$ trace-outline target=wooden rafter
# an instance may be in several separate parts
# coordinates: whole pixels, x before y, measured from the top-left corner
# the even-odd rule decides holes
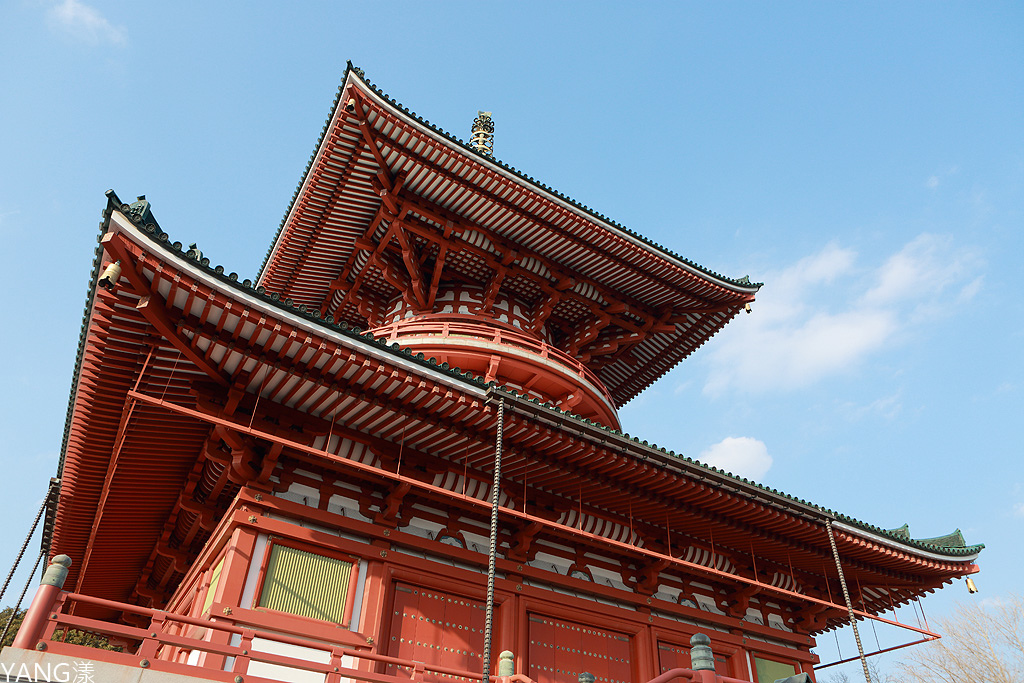
[[[569,277],[565,277],[555,283],[551,291],[547,291],[540,301],[536,303],[531,314],[531,329],[538,334],[553,312],[555,308],[566,292],[576,285],[576,279]]]
[[[179,334],[176,324],[172,319],[165,302],[155,287],[150,284],[141,273],[142,265],[123,241],[116,233],[109,232],[101,238],[101,244],[116,258],[122,261],[122,275],[128,279],[133,289],[142,297],[136,307],[150,324],[190,361],[214,381],[223,386],[228,386],[228,381],[215,365],[210,362],[193,347],[192,341]]]
[[[326,308],[329,304],[329,300],[335,291],[341,290],[347,292],[356,288],[355,283],[350,283],[347,279],[351,273],[355,262],[355,254],[360,251],[373,251],[377,245],[371,239],[382,221],[390,222],[394,215],[382,202],[362,235],[353,240],[353,252],[339,275],[331,282],[327,296],[321,304],[321,308]],[[357,280],[361,283],[361,277]]]
[[[366,269],[375,264],[386,282],[387,282],[399,292],[409,307],[415,309],[418,302],[411,282],[407,272],[397,267],[387,259],[384,253],[373,255],[366,265]]]
[[[406,157],[443,178],[447,181],[464,189],[484,196],[491,202],[500,207],[508,215],[516,216],[531,223],[543,226],[553,232],[562,232],[548,221],[541,220],[536,215],[530,214],[495,191],[487,190],[480,186],[469,187],[467,181],[450,170],[429,159],[421,153],[413,150],[408,146],[402,146],[387,135],[373,138],[382,146],[390,147],[393,153]],[[614,262],[627,269],[636,269],[632,265],[598,245],[590,245],[591,249],[609,260]],[[538,202],[563,215],[569,215],[572,220],[579,220],[578,216],[569,212],[563,207],[539,197]],[[399,120],[393,120],[394,127],[409,136],[418,137],[418,133]],[[480,166],[471,159],[467,163],[476,167],[480,175],[489,178],[498,177],[493,172]],[[688,291],[687,296],[694,299],[706,301],[708,306],[713,303]],[[591,283],[600,291],[606,289],[595,283]]]
[[[382,200],[381,207],[366,236],[371,236],[383,212],[394,215],[413,209],[418,213],[445,227],[446,238],[454,232],[461,234],[466,226],[482,234],[500,251],[497,255],[484,248],[475,248],[463,238],[460,249],[469,251],[486,263],[495,273],[487,285],[483,307],[485,311],[491,307],[519,252],[542,264],[562,282],[584,283],[599,293],[603,301],[595,301],[568,288],[552,289],[550,280],[524,268],[515,268],[516,274],[530,279],[541,287],[543,298],[535,307],[531,327],[536,333],[546,324],[560,301],[567,295],[591,309],[596,321],[605,321],[605,313],[613,316],[603,327],[613,323],[629,334],[612,339],[610,346],[601,347],[590,322],[582,335],[589,342],[577,344],[574,350],[588,361],[594,356],[613,356],[607,363],[620,359],[628,349],[640,343],[651,333],[676,331],[663,311],[652,311],[638,302],[625,300],[617,294],[577,272],[571,272],[538,253],[513,243],[481,225],[476,225],[425,199],[402,191],[408,177],[404,174],[393,180],[382,150],[394,143],[364,119],[361,106],[357,123],[364,141],[374,156],[381,171],[373,183]],[[404,295],[408,303],[421,310],[430,310],[433,306],[444,267],[450,252],[449,240],[439,237],[433,225],[425,222],[419,224],[417,234],[438,244],[438,253],[429,285],[422,268],[424,258],[418,257],[404,220],[391,234],[398,243],[409,278],[408,284],[392,270],[381,268],[383,277]],[[348,273],[344,272],[331,287],[346,290],[340,302],[329,309],[330,314],[342,311],[352,300],[359,285],[345,282]],[[371,265],[379,264],[380,246],[388,240],[381,240],[364,267],[364,273]],[[424,158],[419,160],[439,173],[444,169]],[[490,200],[507,203],[506,209],[515,209],[514,205],[498,197],[488,195]],[[465,187],[464,181],[445,171],[450,181]],[[708,309],[713,307],[707,303],[700,303],[693,308]],[[679,317],[684,311],[669,311],[670,316]],[[581,338],[579,332],[565,336]],[[461,229],[451,230],[457,222]],[[587,351],[588,344],[598,347]],[[345,269],[350,270],[353,258]]]
[[[593,339],[589,345],[581,345],[581,359],[587,363],[593,360],[603,358],[606,363],[620,360],[648,336],[653,333],[675,331],[675,326],[666,322],[671,314],[667,313],[656,320],[649,319],[641,326],[639,330],[624,336],[613,337],[608,339]]]
[[[359,147],[353,149],[351,154],[341,169],[337,172],[338,180],[333,185],[330,195],[320,213],[322,222],[324,216],[330,216],[339,202],[349,179],[354,165],[361,155],[362,151]],[[314,243],[320,232],[312,229],[305,237],[302,244],[298,250],[300,252],[306,252],[309,244]],[[281,284],[281,289],[286,291],[299,272],[300,268],[294,267]],[[321,175],[325,172],[321,169],[317,169],[315,175]],[[332,136],[332,142],[338,140],[335,132]],[[299,210],[303,208],[300,203]]]
[[[490,311],[494,304],[499,291],[508,271],[507,265],[503,261],[498,266],[494,275],[486,288],[482,306],[483,311]]]
[[[395,223],[391,221],[382,239],[376,244],[366,239],[356,242],[356,248],[370,252],[363,268],[355,277],[354,281],[347,289],[340,302],[335,306],[331,307],[330,303],[325,301],[325,306],[328,314],[335,314],[343,310],[347,304],[352,303],[362,282],[368,275],[370,271],[370,265],[384,252],[391,240],[391,236],[395,227]],[[336,282],[343,283],[354,261],[354,254],[345,270]],[[375,230],[379,219],[375,218],[368,232]],[[379,211],[378,215],[382,218],[385,214]]]
[[[363,111],[363,94],[356,89],[351,90],[359,101],[359,116],[351,116],[345,117],[349,120],[354,120],[359,128],[361,134],[365,143],[373,155],[380,169],[378,177],[385,186],[389,188],[394,187],[393,179],[389,168],[378,146],[373,133],[370,127]]]
[[[472,243],[460,236],[458,249],[472,254],[495,272],[494,280],[498,281],[498,286],[508,273],[529,278],[536,283],[541,290],[551,297],[559,299],[565,297],[573,298],[591,310],[596,319],[603,321],[602,327],[612,323],[639,333],[642,328],[624,316],[611,314],[603,304],[570,289],[575,278],[564,275],[554,283],[546,278],[539,277],[536,273],[515,262],[506,262],[505,254],[499,255]],[[410,217],[405,224],[407,230],[432,241],[439,241],[440,237],[435,227],[429,223]],[[632,310],[624,305],[615,310],[620,311]],[[561,290],[556,288],[560,286],[565,288]],[[551,315],[549,311],[545,320]]]
[[[439,244],[438,251],[435,261],[429,289],[427,309],[432,310],[435,304],[437,295],[439,290],[439,285],[444,269],[448,252],[448,239],[451,233],[451,223],[449,222],[445,229],[445,239]]]
[[[568,353],[574,356],[578,356],[581,349],[597,338],[601,331],[611,323],[613,317],[601,309],[593,311],[593,318],[583,326],[577,329],[575,338],[570,340],[568,344]]]
[[[595,301],[577,292],[572,288],[579,284],[587,285],[599,293],[603,301],[602,305],[617,313],[628,312],[642,319],[659,316],[661,312],[651,309],[640,302],[628,299],[574,269],[558,263],[534,250],[516,243],[484,226],[464,218],[422,197],[404,191],[401,196],[404,205],[411,211],[440,225],[450,222],[457,226],[454,231],[462,239],[461,248],[469,250],[482,257],[486,255],[493,259],[493,253],[470,243],[461,235],[467,231],[475,231],[487,238],[499,253],[506,254],[514,251],[522,258],[532,258],[545,267],[552,275],[557,283],[572,281],[572,286],[562,290],[565,294],[588,306],[594,305]],[[546,291],[550,291],[552,281],[539,277],[536,273],[517,264],[512,264],[518,266],[516,272],[540,284]],[[431,233],[423,237],[438,241],[437,229],[429,223],[421,222]],[[633,326],[630,322],[624,319],[623,323]]]
[[[426,309],[428,300],[426,279],[422,271],[422,264],[411,238],[405,229],[401,219],[396,219],[396,224],[393,233],[401,248],[402,258],[408,273],[411,291],[420,310]]]

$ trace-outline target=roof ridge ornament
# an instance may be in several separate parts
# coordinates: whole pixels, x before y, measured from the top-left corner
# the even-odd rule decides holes
[[[493,157],[493,141],[494,125],[491,117],[493,112],[478,111],[478,116],[474,119],[471,134],[470,145],[478,152],[489,157]]]

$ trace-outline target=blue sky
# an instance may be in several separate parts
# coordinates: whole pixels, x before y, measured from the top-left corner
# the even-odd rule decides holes
[[[494,111],[497,157],[709,269],[766,283],[751,314],[742,317],[621,412],[624,430],[689,456],[698,457],[883,528],[908,523],[919,538],[962,529],[969,542],[985,542],[977,599],[996,600],[1014,589],[1024,557],[1024,448],[1021,444],[1024,318],[1019,290],[1024,248],[1024,6],[1013,3],[354,3],[150,3],[11,0],[0,8],[0,235],[8,255],[0,276],[4,325],[0,464],[7,475],[0,554],[6,572],[56,466],[97,225],[108,187],[127,200],[146,193],[163,228],[181,242],[197,241],[209,258],[245,276],[255,275],[312,151],[349,58],[390,96],[440,127],[466,138],[477,109]],[[926,601],[929,618],[950,612],[968,593],[957,584]],[[818,652],[830,660],[835,640],[827,635]],[[882,646],[905,636],[879,631]]]

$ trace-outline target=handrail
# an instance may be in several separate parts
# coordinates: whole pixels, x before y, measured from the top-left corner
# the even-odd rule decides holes
[[[582,362],[556,347],[528,334],[492,324],[446,319],[440,320],[433,318],[422,320],[402,320],[369,330],[376,336],[386,336],[389,342],[402,343],[400,338],[419,334],[447,338],[464,335],[494,343],[517,347],[530,351],[543,358],[553,358],[598,389],[610,405],[614,405],[611,394],[594,372]]]
[[[232,609],[221,604],[223,616],[204,618],[158,610],[61,590],[72,562],[65,554],[52,559],[11,649],[46,651],[129,667],[136,667],[226,683],[277,683],[281,680],[248,674],[252,661],[324,675],[324,683],[339,683],[348,679],[370,683],[407,683],[411,677],[361,671],[342,664],[346,658],[410,668],[412,681],[422,682],[426,672],[477,681],[478,673],[389,656],[366,650],[344,647],[325,639],[315,640],[276,631],[261,631],[231,624]],[[690,638],[692,669],[676,668],[663,673],[647,683],[667,683],[681,677],[691,683],[746,683],[740,679],[717,675],[714,671],[714,659],[708,636],[699,632]],[[122,643],[137,643],[130,652],[107,650],[53,640],[54,633],[61,625],[67,633],[70,627],[109,636]],[[144,628],[73,615],[66,608],[70,603],[91,605],[148,618],[150,623]],[[256,638],[329,654],[327,663],[252,650]],[[484,680],[493,683],[536,683],[527,676],[515,673],[511,652],[503,652],[498,663],[498,675],[485,675]],[[202,665],[179,661],[185,653],[198,651],[214,656]],[[594,681],[594,675],[580,673],[579,681]],[[168,622],[197,628],[175,630]],[[241,620],[245,621],[250,610],[242,610]],[[231,659],[229,669],[224,658]]]
[[[706,681],[709,683],[749,683],[749,681],[725,676],[718,675],[712,670],[699,671],[685,668],[675,668],[664,672],[646,683],[667,683],[676,679],[682,678],[693,683],[703,683]]]
[[[414,671],[414,681],[426,673],[477,680],[480,673],[380,654],[369,649],[357,649],[277,631],[264,631],[235,625],[230,614],[207,619],[123,603],[73,592],[60,591],[46,617],[46,625],[39,642],[31,644],[36,648],[62,654],[81,656],[87,651],[93,659],[219,680],[225,670],[183,663],[173,659],[184,651],[196,650],[217,656],[235,658],[230,674],[248,674],[249,663],[254,661],[324,674],[328,683],[338,683],[344,678],[373,683],[408,683],[408,677],[359,670],[342,666],[342,657],[406,667]],[[123,641],[137,641],[138,645],[129,652],[108,651],[50,640],[54,632],[62,627],[88,631]],[[86,604],[150,618],[149,625],[144,628],[73,615],[68,608],[73,603]],[[329,654],[329,661],[325,663],[252,650],[252,641],[257,638]],[[201,637],[170,632],[173,623],[200,628]],[[492,675],[490,679],[496,683],[507,683],[511,678]],[[221,643],[207,637],[211,633],[224,633]],[[274,680],[247,675],[244,680],[252,682]],[[522,683],[534,683],[525,677],[515,677]],[[238,636],[238,643],[232,646],[233,636]]]

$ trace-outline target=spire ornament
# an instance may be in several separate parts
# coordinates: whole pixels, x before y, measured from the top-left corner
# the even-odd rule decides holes
[[[493,156],[493,142],[494,124],[491,118],[492,112],[478,111],[478,116],[474,119],[471,134],[470,144],[476,151],[487,156]]]

